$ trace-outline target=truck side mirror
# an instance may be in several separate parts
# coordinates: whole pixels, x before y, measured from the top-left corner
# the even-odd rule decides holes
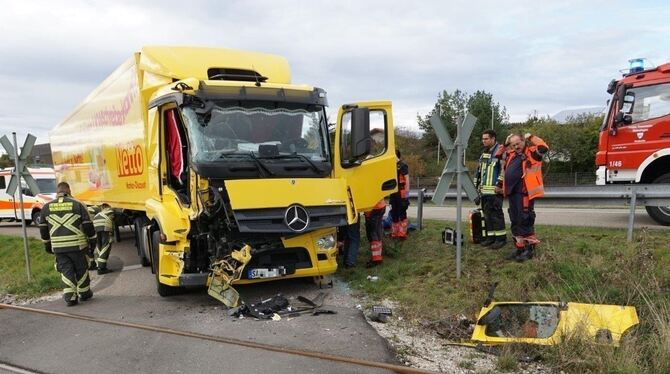
[[[371,144],[370,127],[370,113],[369,108],[355,108],[352,110],[351,139],[351,155],[353,159],[355,159],[366,156],[370,153]]]
[[[615,125],[622,124],[628,124],[632,123],[632,116],[629,114],[624,113],[623,111],[618,111],[615,117]]]

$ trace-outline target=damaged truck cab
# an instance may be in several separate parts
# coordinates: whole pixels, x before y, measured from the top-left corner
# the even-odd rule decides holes
[[[133,223],[139,257],[156,275],[159,295],[170,295],[180,287],[210,284],[210,294],[234,306],[236,294],[229,285],[295,277],[322,277],[336,271],[336,227],[355,222],[359,213],[372,208],[377,201],[397,190],[391,102],[359,102],[340,107],[332,143],[326,116],[326,91],[315,87],[291,84],[288,62],[280,56],[223,49],[172,47],[144,47],[107,78],[72,114],[49,133],[58,180],[70,183],[74,197],[90,205],[108,203]]]

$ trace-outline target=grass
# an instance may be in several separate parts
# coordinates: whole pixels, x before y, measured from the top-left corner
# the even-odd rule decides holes
[[[29,249],[31,266],[32,282],[27,281],[23,240],[21,237],[9,236],[0,235],[0,279],[0,294],[14,294],[20,299],[38,296],[60,288],[60,277],[54,268],[54,257],[44,251],[42,243],[34,239],[29,239]]]
[[[455,247],[442,244],[440,238],[445,222],[426,221],[422,232],[412,232],[406,242],[384,241],[384,265],[371,269],[365,269],[364,264],[369,256],[368,245],[362,241],[357,268],[342,270],[343,277],[356,289],[378,300],[388,298],[397,302],[404,316],[412,320],[432,321],[444,319],[463,314],[474,320],[486,296],[489,285],[496,281],[500,282],[495,295],[496,300],[545,301],[562,301],[630,305],[636,306],[641,322],[636,331],[617,349],[572,341],[548,349],[543,355],[549,364],[568,372],[670,372],[670,264],[670,230],[637,230],[634,243],[626,243],[624,229],[611,229],[544,226],[537,226],[538,237],[542,240],[535,258],[529,262],[519,263],[504,260],[504,256],[513,250],[511,244],[499,252],[468,244],[463,248],[462,275],[460,280],[456,279]],[[371,282],[366,279],[367,275],[378,275],[379,281]]]

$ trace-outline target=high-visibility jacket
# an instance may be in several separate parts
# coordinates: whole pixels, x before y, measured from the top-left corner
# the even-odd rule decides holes
[[[505,162],[505,168],[507,168],[511,161],[516,157],[522,157],[522,178],[529,201],[544,195],[544,190],[541,166],[543,156],[549,149],[547,144],[540,138],[532,134],[528,139],[533,145],[526,146],[522,154],[518,154],[512,150],[508,150]],[[509,193],[505,183],[503,184],[506,197]]]
[[[474,184],[478,191],[483,195],[495,195],[495,187],[502,181],[504,176],[502,172],[503,163],[502,156],[505,150],[500,144],[496,143],[488,150],[482,153],[480,157],[477,170],[475,174]]]
[[[397,172],[398,192],[391,194],[404,199],[408,197],[409,187],[409,179],[408,166],[403,160],[397,160]]]
[[[97,233],[102,231],[109,232],[113,231],[113,209],[104,209],[95,215],[93,219],[93,224]]]
[[[41,222],[39,226],[41,238],[47,249],[51,249],[55,253],[61,253],[74,252],[88,248],[90,243],[95,239],[95,231],[88,212],[86,206],[68,195],[63,194],[59,194],[57,198],[46,204],[41,211]]]

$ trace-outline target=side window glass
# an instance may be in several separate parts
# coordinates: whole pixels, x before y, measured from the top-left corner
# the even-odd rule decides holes
[[[387,147],[386,117],[384,111],[380,110],[370,110],[370,132],[371,138],[370,157],[375,157],[383,154]]]
[[[624,102],[624,106],[621,111],[631,113],[632,119],[632,123],[635,123],[664,116],[670,114],[670,84],[662,84],[658,85],[634,88],[627,91],[627,96],[631,91],[635,100],[631,104],[633,108],[627,108],[627,103]]]
[[[6,189],[6,185],[5,178],[4,176],[0,176],[0,189],[2,189],[2,190]]]

